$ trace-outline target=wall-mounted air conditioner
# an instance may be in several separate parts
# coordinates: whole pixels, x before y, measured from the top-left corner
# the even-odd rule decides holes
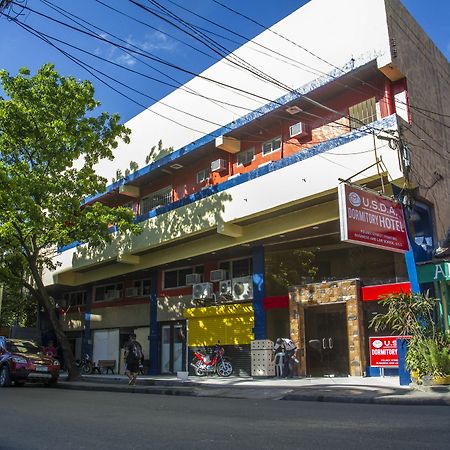
[[[187,286],[189,285],[193,285],[197,283],[201,283],[202,279],[202,275],[197,273],[187,274],[186,277],[185,282]]]
[[[252,276],[246,277],[232,278],[232,292],[233,300],[249,300],[253,299],[253,285]]]
[[[213,296],[213,287],[212,283],[207,282],[205,283],[198,283],[193,285],[193,293],[192,295],[194,300],[207,299],[212,298]]]
[[[220,269],[216,270],[212,270],[210,273],[210,281],[213,282],[219,282],[225,279],[226,277],[226,271],[223,269]]]
[[[227,164],[226,160],[222,159],[218,159],[216,160],[211,162],[211,170],[212,172],[219,171],[226,171],[227,169]]]
[[[232,294],[232,280],[221,280],[219,284],[219,295],[224,296],[231,296]]]
[[[125,289],[125,296],[128,297],[133,297],[140,296],[140,289],[136,287],[130,287]]]
[[[291,126],[290,126],[289,130],[291,139],[293,137],[300,137],[308,135],[308,132],[307,127],[304,123],[300,122],[299,122]]]

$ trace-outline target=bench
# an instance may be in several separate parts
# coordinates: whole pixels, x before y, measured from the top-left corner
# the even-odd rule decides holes
[[[110,370],[114,375],[114,370],[116,365],[116,361],[114,360],[99,360],[95,366],[94,365],[93,373],[97,372],[99,374],[105,373],[107,374]]]

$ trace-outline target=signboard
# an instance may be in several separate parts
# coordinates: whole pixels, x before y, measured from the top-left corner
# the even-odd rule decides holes
[[[357,186],[342,183],[339,187],[339,202],[341,233],[341,240],[357,244],[403,253],[407,252],[409,248],[405,222],[401,204],[391,199],[375,193],[367,191]]]
[[[445,261],[437,263],[429,263],[422,265],[417,266],[417,271],[420,283],[426,283],[444,280],[450,280],[450,263]]]
[[[382,336],[380,337],[369,337],[369,346],[370,366],[384,368],[398,368],[397,344],[396,340],[400,338],[409,340],[410,336]]]

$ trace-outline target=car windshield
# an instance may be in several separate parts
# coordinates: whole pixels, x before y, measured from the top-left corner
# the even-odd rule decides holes
[[[42,351],[40,347],[34,343],[29,341],[6,341],[6,346],[8,351],[13,353],[30,354],[34,354],[39,353]]]

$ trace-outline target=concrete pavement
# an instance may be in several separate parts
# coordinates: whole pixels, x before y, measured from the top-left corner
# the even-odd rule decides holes
[[[334,378],[296,378],[292,379],[232,377],[228,378],[220,378],[216,376],[201,377],[191,376],[183,382],[175,376],[138,376],[137,386],[129,386],[127,377],[123,375],[83,375],[79,381],[68,381],[63,373],[58,384],[58,388],[91,391],[102,391],[181,396],[209,397],[272,400],[311,401],[357,403],[408,405],[450,405],[450,386],[411,387],[399,385],[398,377],[376,377],[368,378],[356,377]]]

